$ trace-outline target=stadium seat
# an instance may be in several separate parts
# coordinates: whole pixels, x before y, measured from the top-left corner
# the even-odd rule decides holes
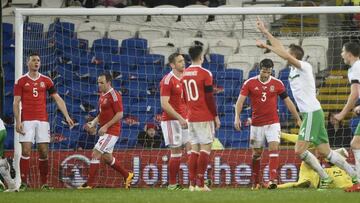
[[[288,77],[290,72],[290,68],[288,67],[285,68],[279,71],[279,77],[278,77],[281,81],[285,82],[283,81],[288,81]]]
[[[252,22],[245,20],[241,21],[238,21],[234,23],[233,34],[233,36],[239,39],[254,38],[261,38],[261,33],[257,30],[255,29],[254,25],[255,21]],[[253,43],[254,44],[255,44],[254,40]]]
[[[203,53],[207,53],[207,52],[209,45],[208,40],[204,38],[184,38],[180,49],[180,53],[188,53],[188,49],[192,46],[193,46],[199,42],[202,43],[203,49]]]
[[[42,39],[43,35],[44,27],[43,29],[44,25],[41,23],[30,22],[28,23],[24,23],[24,39],[28,39],[32,40],[37,39]]]
[[[234,22],[240,21],[242,18],[242,16],[240,15],[215,15],[215,21],[225,24],[232,29],[234,25]],[[217,8],[228,8],[235,7],[237,6],[231,5],[222,5]]]
[[[248,79],[248,75],[250,70],[253,68],[256,61],[257,60],[255,56],[251,56],[247,54],[235,54],[230,56],[227,62],[227,69],[239,69],[243,70],[243,73],[244,79]]]
[[[179,42],[175,39],[171,38],[161,38],[153,40],[152,40],[150,44],[150,53],[153,54],[158,54],[163,55],[166,62],[168,62],[168,58],[171,54],[176,52],[180,46]]]
[[[89,47],[92,47],[93,43],[94,40],[103,38],[106,30],[106,26],[104,23],[96,22],[86,22],[88,23],[83,23],[79,25],[79,27],[77,31],[77,38],[80,39],[84,39],[88,40]]]
[[[289,47],[290,43],[291,44],[299,45],[300,39],[295,37],[278,37],[278,38],[281,42],[285,48]]]
[[[107,24],[106,28],[107,26],[108,28],[109,24],[112,24],[112,22],[116,21],[118,17],[119,16],[113,15],[108,16],[104,15],[104,16],[99,15],[101,16],[96,16],[90,15],[89,18],[90,20],[95,21],[101,22],[105,22]],[[111,6],[106,7],[102,5],[98,5],[94,8],[116,8]]]
[[[15,7],[6,7],[2,9],[2,23],[8,23],[13,25],[14,27],[15,23],[15,12],[14,14]]]
[[[3,40],[11,40],[13,37],[13,25],[9,23],[2,23],[2,28]]]
[[[224,55],[220,54],[208,54],[210,55],[205,55],[205,61],[209,63],[222,64],[222,66],[225,62]]]
[[[151,22],[152,22],[158,25],[169,27],[178,20],[178,16],[174,15],[153,15],[155,16],[151,16]],[[178,7],[171,5],[162,5],[154,7],[155,8],[167,9],[168,8],[178,8]]]
[[[304,56],[304,60],[307,60],[313,67],[314,73],[327,69],[327,52],[329,45],[329,39],[326,37],[308,37],[303,39],[302,43],[302,47],[304,50],[305,55]]]
[[[70,22],[57,22],[49,25],[49,31],[50,33],[54,32],[56,33],[56,37],[62,36],[63,37],[73,38],[75,34],[75,24]]]
[[[139,28],[135,25],[123,23],[112,23],[109,25],[108,36],[110,38],[119,40],[119,43],[123,42],[122,41],[122,40],[135,37],[135,34]]]
[[[77,31],[80,25],[81,24],[87,21],[87,16],[60,16],[59,18],[59,22],[66,22],[74,24],[74,28],[76,32]]]
[[[230,37],[230,36],[232,32],[232,24],[226,24],[222,22],[216,21],[209,21],[211,22],[207,22],[204,24],[204,28],[202,32],[202,36],[205,38],[217,38],[222,37],[220,38],[226,37]]]
[[[148,54],[148,55],[137,57],[136,58],[136,64],[139,65],[153,65],[164,66],[164,56],[156,54]]]
[[[236,51],[238,47],[238,40],[233,38],[225,38],[223,37],[219,39],[209,39],[209,53],[212,54],[220,54],[224,55],[225,59],[226,62],[229,56],[234,54]]]
[[[262,55],[263,55],[264,50],[259,48],[255,45],[255,41],[253,40],[244,39],[240,39],[239,42],[239,53],[242,54],[247,54],[255,57],[258,58]]]
[[[94,40],[93,46],[92,47],[92,51],[95,52],[109,53],[113,54],[117,54],[119,51],[119,44],[118,40],[109,38],[101,38],[103,39],[98,39]]]
[[[49,28],[52,23],[54,23],[55,19],[55,17],[49,16],[29,16],[29,18],[28,22],[34,22],[43,24],[44,32],[48,32]]]
[[[204,23],[207,21],[208,17],[207,15],[185,15],[180,17],[182,22],[190,23],[197,26],[198,27],[202,29]],[[194,4],[195,5],[190,5],[183,7],[186,8],[208,8],[207,6]]]
[[[139,28],[138,33],[138,37],[141,38],[147,39],[150,43],[153,40],[165,37],[167,34],[167,29],[169,28],[158,26],[160,25],[156,25],[156,23],[148,22]]]
[[[131,39],[126,39],[122,41],[120,51],[121,54],[135,56],[142,56],[146,55],[147,51],[147,44],[148,44],[146,39],[136,38],[129,38]]]
[[[179,21],[172,24],[169,31],[169,37],[176,39],[183,39],[197,37],[199,32],[200,29],[201,31],[201,27],[199,27],[195,24],[192,24],[188,22]]]

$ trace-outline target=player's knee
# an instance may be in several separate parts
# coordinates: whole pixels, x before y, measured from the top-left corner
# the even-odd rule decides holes
[[[31,149],[22,148],[22,156],[26,157],[30,157],[31,153]]]
[[[299,157],[301,158],[304,154],[304,153],[307,151],[301,148],[295,148],[295,154]]]

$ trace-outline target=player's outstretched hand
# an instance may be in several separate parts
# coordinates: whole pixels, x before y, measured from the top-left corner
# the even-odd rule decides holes
[[[263,21],[258,17],[257,18],[256,25],[257,29],[263,33],[267,31],[267,30],[265,26]]]
[[[343,120],[345,116],[340,113],[336,114],[335,113],[334,118],[338,121],[339,121]]]
[[[302,120],[300,119],[296,121],[297,126],[300,127],[302,123]]]
[[[215,128],[218,129],[220,128],[221,124],[220,120],[218,116],[216,116],[214,120],[215,124]]]
[[[17,122],[16,125],[16,132],[17,132],[22,135],[25,135],[25,133],[23,129],[23,124],[21,122]]]
[[[73,120],[69,117],[68,118],[67,116],[66,121],[68,124],[70,128],[70,129],[74,127],[74,125],[75,125]]]
[[[256,40],[256,46],[260,48],[267,48],[267,47],[266,43],[260,40]]]
[[[182,118],[182,119],[179,120],[179,122],[181,126],[182,129],[187,129],[188,128],[188,124],[186,120]]]
[[[242,130],[241,129],[241,122],[239,118],[236,118],[234,122],[234,128],[238,131]]]

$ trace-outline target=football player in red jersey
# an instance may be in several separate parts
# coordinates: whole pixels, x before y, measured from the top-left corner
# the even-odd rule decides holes
[[[212,73],[201,66],[203,62],[203,47],[196,45],[189,48],[189,54],[193,63],[184,71],[182,81],[184,88],[185,101],[187,105],[187,113],[190,139],[192,152],[188,161],[190,181],[190,191],[211,191],[204,183],[204,176],[210,157],[212,143],[213,143],[216,129],[220,128],[220,121],[217,113],[217,109],[213,93],[213,80]]]
[[[272,60],[268,59],[265,59],[260,62],[260,74],[247,80],[244,84],[242,88],[236,104],[234,125],[236,130],[240,130],[241,126],[240,116],[246,97],[250,97],[250,101],[252,109],[252,122],[250,130],[250,146],[253,150],[252,160],[252,177],[253,189],[258,189],[260,186],[259,182],[260,164],[261,156],[266,139],[269,150],[269,165],[270,181],[264,185],[270,189],[275,189],[277,186],[277,171],[279,163],[279,155],[280,131],[281,131],[278,114],[277,103],[278,96],[282,99],[300,127],[301,120],[295,106],[287,94],[284,84],[279,80],[272,76],[273,64]]]
[[[87,182],[77,189],[92,189],[95,185],[95,177],[98,171],[100,164],[100,159],[104,159],[105,163],[120,173],[124,178],[124,185],[126,189],[130,188],[131,184],[134,174],[125,170],[121,165],[121,161],[112,156],[113,149],[121,133],[121,120],[123,117],[123,110],[122,99],[121,94],[117,91],[111,86],[112,76],[108,73],[104,73],[99,75],[98,80],[98,84],[100,93],[99,104],[99,115],[92,121],[88,124],[90,129],[95,127],[98,123],[100,127],[98,131],[99,136],[100,136],[93,150],[92,157],[90,164],[89,173]]]
[[[168,190],[182,190],[183,188],[177,183],[176,178],[179,171],[183,147],[185,146],[187,153],[191,153],[190,148],[191,150],[190,139],[188,133],[188,125],[186,119],[186,104],[183,97],[183,86],[180,80],[181,80],[182,75],[185,68],[185,64],[184,57],[178,53],[174,53],[169,56],[169,63],[172,69],[172,71],[163,77],[160,83],[160,92],[161,104],[163,111],[161,123],[165,144],[170,148],[171,152],[169,163],[169,181]]]
[[[40,65],[41,65],[40,56],[36,53],[34,53],[29,56],[27,61],[28,73],[22,76],[15,82],[14,89],[14,97],[13,108],[16,124],[16,131],[20,134],[19,141],[21,143],[22,153],[20,161],[20,170],[22,183],[19,190],[25,190],[28,185],[28,177],[30,170],[30,157],[32,145],[36,142],[38,144],[39,158],[39,165],[41,185],[41,189],[47,190],[51,188],[47,185],[48,165],[48,150],[50,139],[50,130],[46,108],[46,103],[47,93],[54,99],[58,107],[63,114],[70,127],[74,127],[74,123],[68,113],[64,100],[60,97],[55,88],[52,80],[48,77],[39,73]],[[20,115],[20,102],[22,103],[21,116]]]

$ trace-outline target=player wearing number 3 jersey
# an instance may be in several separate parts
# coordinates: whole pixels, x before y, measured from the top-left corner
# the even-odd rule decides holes
[[[189,122],[188,126],[192,152],[189,161],[190,191],[211,191],[208,187],[204,185],[204,174],[207,168],[209,161],[212,143],[214,139],[215,129],[220,127],[220,122],[217,113],[216,106],[213,94],[213,80],[211,72],[201,67],[203,60],[203,51],[201,46],[193,46],[189,48],[189,54],[193,63],[184,71],[182,80],[185,101],[187,105],[188,113],[187,117]]]
[[[72,127],[74,124],[69,115],[64,101],[58,94],[51,79],[50,78],[39,73],[40,66],[41,62],[38,54],[31,54],[28,58],[27,63],[29,72],[18,79],[14,86],[14,100],[13,107],[16,124],[16,131],[20,134],[19,139],[22,149],[22,155],[20,161],[20,168],[22,184],[20,190],[26,189],[28,182],[28,177],[30,170],[30,156],[32,145],[35,141],[38,145],[39,155],[39,163],[41,187],[43,189],[49,189],[47,184],[48,164],[48,147],[50,140],[50,130],[46,108],[46,101],[47,93],[53,98],[70,127]],[[21,118],[20,115],[20,101],[22,103]]]
[[[279,163],[279,154],[278,150],[280,141],[280,126],[277,108],[277,99],[279,95],[281,99],[283,99],[285,104],[292,114],[297,120],[298,124],[300,124],[301,120],[296,110],[296,107],[288,96],[285,87],[281,81],[271,76],[273,68],[273,62],[269,59],[265,59],[260,62],[260,74],[247,80],[242,87],[236,106],[235,115],[235,120],[234,124],[236,129],[240,130],[241,127],[240,114],[244,104],[246,97],[250,97],[250,99],[252,110],[252,122],[250,130],[250,144],[253,151],[252,160],[252,177],[253,189],[259,188],[260,159],[264,145],[265,139],[268,143],[269,149],[269,167],[270,181],[264,185],[270,189],[275,189],[277,185],[277,170]]]

